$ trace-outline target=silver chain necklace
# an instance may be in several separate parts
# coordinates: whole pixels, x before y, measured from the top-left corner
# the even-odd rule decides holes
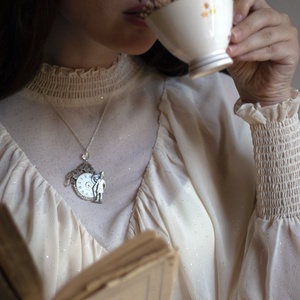
[[[93,132],[91,139],[86,147],[84,145],[78,136],[68,123],[63,115],[56,109],[54,105],[49,102],[46,97],[46,100],[56,113],[62,120],[84,150],[81,156],[81,158],[83,161],[77,168],[68,173],[65,177],[65,188],[71,184],[77,196],[84,200],[102,204],[103,193],[106,188],[106,183],[104,179],[104,173],[105,172],[101,171],[97,173],[92,166],[88,161],[90,157],[89,150],[93,142],[101,124],[108,107],[111,98],[107,101],[104,110],[101,116],[100,114],[99,120]]]

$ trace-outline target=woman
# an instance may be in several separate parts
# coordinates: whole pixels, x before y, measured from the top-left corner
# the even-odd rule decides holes
[[[8,0],[1,20],[14,21],[14,34],[5,29],[1,33],[1,66],[2,96],[7,95],[0,103],[1,138],[0,199],[9,206],[21,231],[29,246],[45,282],[47,298],[51,298],[65,282],[127,239],[147,229],[154,230],[180,252],[180,268],[173,295],[174,299],[283,299],[288,295],[295,300],[299,294],[300,269],[296,266],[300,253],[298,233],[299,229],[299,130],[297,93],[291,93],[290,87],[299,56],[297,33],[286,16],[275,11],[263,0],[240,0],[235,3],[234,26],[228,53],[236,60],[229,70],[239,93],[227,75],[218,74],[194,81],[185,76],[173,78],[163,75],[141,62],[137,55],[147,52],[142,58],[169,73],[157,58],[157,50],[148,53],[156,38],[137,14],[144,8],[135,0],[87,1],[61,0],[51,6],[50,1],[27,3],[15,8]],[[94,178],[101,178],[101,194],[93,194]],[[235,112],[251,125],[231,113],[238,94],[242,98],[235,104]],[[24,22],[33,10],[35,15],[32,22]],[[253,139],[256,173],[254,169],[251,135]],[[184,65],[175,72],[186,70]]]

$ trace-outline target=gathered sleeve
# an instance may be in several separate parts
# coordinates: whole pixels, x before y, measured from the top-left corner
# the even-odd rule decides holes
[[[251,220],[248,231],[243,263],[238,289],[239,299],[299,299],[300,291],[300,168],[300,124],[298,115],[299,103],[299,92],[294,90],[291,98],[277,105],[262,107],[258,104],[242,103],[240,99],[235,106],[235,113],[250,124],[253,143],[256,172],[256,208]]]

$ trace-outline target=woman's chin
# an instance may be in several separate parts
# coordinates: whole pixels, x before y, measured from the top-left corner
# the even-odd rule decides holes
[[[135,45],[130,47],[125,47],[128,48],[124,51],[123,52],[128,54],[131,55],[139,55],[143,54],[149,50],[154,44],[156,41],[156,39],[153,39],[151,42],[143,43],[139,45]]]

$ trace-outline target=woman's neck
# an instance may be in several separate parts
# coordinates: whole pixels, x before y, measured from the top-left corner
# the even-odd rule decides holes
[[[79,29],[77,29],[62,18],[57,17],[54,23],[51,31],[45,44],[44,51],[44,61],[51,65],[56,65],[76,69],[76,68],[85,69],[94,68],[92,67],[100,66],[104,68],[109,68],[118,57],[119,53],[103,46],[87,36],[86,34]]]

